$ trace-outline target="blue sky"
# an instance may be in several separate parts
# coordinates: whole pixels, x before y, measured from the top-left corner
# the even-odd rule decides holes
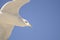
[[[23,28],[16,26],[13,31],[11,37],[10,36],[9,40],[60,40],[60,0],[31,0],[30,3],[27,4],[22,7],[19,13],[20,13],[20,15],[29,21],[32,25],[32,29],[28,27]],[[11,1],[9,0],[0,0],[0,7],[1,9],[2,5],[8,1]]]

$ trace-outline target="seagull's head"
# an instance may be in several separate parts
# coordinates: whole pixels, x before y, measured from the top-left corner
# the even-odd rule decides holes
[[[22,19],[25,25],[26,26],[32,27],[31,26],[31,25],[26,19]]]

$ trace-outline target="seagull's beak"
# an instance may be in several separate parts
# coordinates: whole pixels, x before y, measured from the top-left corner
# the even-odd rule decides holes
[[[30,23],[29,27],[32,28],[32,25]]]

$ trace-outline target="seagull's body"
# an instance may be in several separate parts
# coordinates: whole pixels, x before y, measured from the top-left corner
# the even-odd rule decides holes
[[[13,29],[15,25],[18,26],[22,27],[27,26],[31,26],[28,21],[23,18],[17,14],[19,14],[19,8],[20,8],[25,4],[29,2],[29,0],[14,0],[9,2],[8,2],[3,6],[2,7],[0,10],[0,40],[8,40],[8,39],[10,36]]]

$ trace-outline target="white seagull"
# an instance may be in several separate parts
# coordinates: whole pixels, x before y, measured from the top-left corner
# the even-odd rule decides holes
[[[20,16],[19,15],[19,10],[22,6],[30,1],[31,0],[13,0],[11,1],[10,1],[3,5],[1,9],[0,10],[0,40],[8,40],[8,39],[10,36],[13,29],[15,25],[18,26],[23,27],[27,26],[31,27],[31,24],[25,19]]]

